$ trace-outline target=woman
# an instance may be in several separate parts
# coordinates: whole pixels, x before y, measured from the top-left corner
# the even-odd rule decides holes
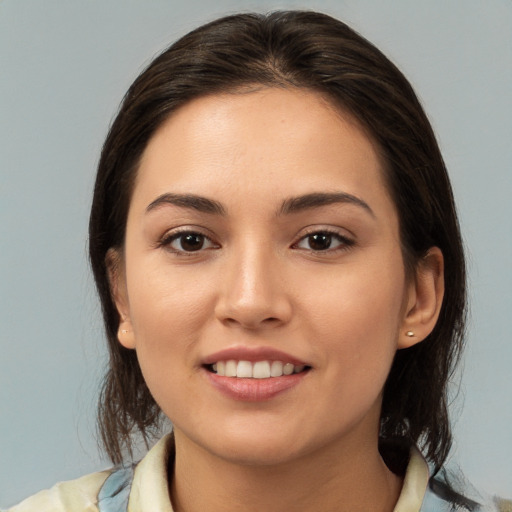
[[[137,430],[147,441],[165,414],[173,424],[173,434],[163,438],[139,464],[122,466],[56,487],[30,499],[12,510],[135,510],[168,511],[265,510],[374,511],[495,510],[504,505],[455,489],[442,467],[452,443],[446,403],[446,384],[461,351],[465,316],[465,265],[454,203],[445,167],[431,128],[408,82],[386,57],[341,22],[317,13],[287,12],[268,15],[240,15],[221,19],[191,32],[154,60],[129,89],[104,145],[99,166],[90,221],[90,256],[102,304],[110,352],[110,367],[100,401],[100,427],[105,448],[114,463],[121,464]]]

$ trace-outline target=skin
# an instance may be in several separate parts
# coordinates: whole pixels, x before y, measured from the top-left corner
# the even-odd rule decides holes
[[[128,215],[124,251],[109,254],[112,288],[121,317],[119,340],[126,347],[135,349],[145,378],[154,398],[175,426],[176,458],[171,494],[175,511],[255,510],[392,511],[402,483],[382,462],[377,447],[382,390],[396,351],[423,340],[436,324],[443,293],[442,254],[433,247],[412,278],[407,280],[400,246],[398,216],[383,179],[382,166],[372,142],[351,117],[341,113],[318,95],[304,90],[269,89],[204,97],[190,102],[172,115],[155,134],[143,154]],[[257,402],[237,401],[220,393],[208,380],[203,359],[222,349],[241,346],[278,348],[311,367],[297,385],[271,399]],[[348,193],[363,203],[341,201],[283,213],[283,204],[291,198],[313,193]],[[220,203],[225,214],[211,213],[164,202],[148,209],[157,198],[168,193],[197,195]],[[204,234],[202,250],[185,251],[177,230]],[[310,234],[331,231],[331,244],[318,251]]]

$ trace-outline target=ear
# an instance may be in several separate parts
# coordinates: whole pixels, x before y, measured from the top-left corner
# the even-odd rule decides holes
[[[437,322],[441,308],[444,294],[444,259],[441,250],[437,247],[432,247],[417,265],[414,275],[409,284],[406,308],[398,342],[398,349],[408,348],[422,341],[432,332]]]
[[[135,349],[135,340],[130,315],[128,296],[126,282],[124,265],[121,250],[112,248],[107,251],[105,260],[111,295],[119,314],[120,320],[118,328],[118,341],[126,348],[131,349]]]

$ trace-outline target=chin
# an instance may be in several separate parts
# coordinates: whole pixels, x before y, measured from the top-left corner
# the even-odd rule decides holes
[[[214,456],[233,464],[244,466],[275,466],[287,463],[301,456],[303,452],[307,450],[296,437],[285,433],[282,429],[272,429],[267,431],[251,432],[247,430],[237,430],[225,431],[215,437],[211,431],[207,442],[199,443]]]
[[[223,450],[221,454],[217,454],[227,462],[241,466],[260,466],[264,467],[273,466],[278,466],[289,463],[299,457],[300,452],[297,448],[291,449],[282,446],[270,446],[263,442],[258,444],[249,446],[245,445],[231,445],[227,450]]]

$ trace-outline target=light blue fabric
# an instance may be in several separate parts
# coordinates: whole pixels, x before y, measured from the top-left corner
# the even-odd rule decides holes
[[[421,512],[453,512],[453,505],[442,499],[432,492],[428,490],[424,498],[421,509]]]
[[[445,493],[450,474],[442,470],[439,476],[431,479],[426,491],[420,512],[497,512],[498,508],[491,498],[482,498],[478,502],[455,493],[460,503],[455,502],[448,498]],[[98,495],[98,504],[99,512],[127,512],[128,503],[135,466],[122,467],[113,471],[104,483]],[[474,497],[475,490],[471,489],[470,494]]]
[[[462,505],[447,501],[428,488],[425,495],[420,511],[421,512],[485,512],[489,511],[496,512],[495,508],[492,509],[484,508],[478,504],[469,503]]]
[[[491,496],[485,495],[477,491],[464,477],[462,473],[458,469],[449,471],[443,468],[438,474],[430,479],[421,507],[420,512],[498,512],[498,508]]]
[[[127,467],[122,467],[111,473],[102,486],[98,495],[98,506],[99,512],[126,512],[133,479],[135,465]]]

